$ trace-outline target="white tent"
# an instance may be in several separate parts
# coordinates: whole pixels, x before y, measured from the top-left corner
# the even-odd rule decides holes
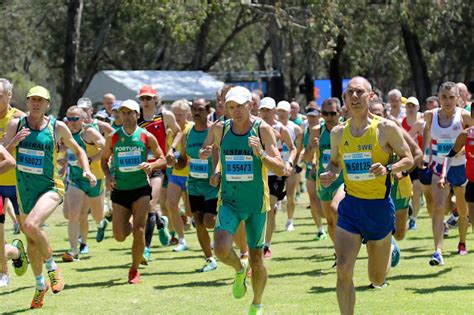
[[[83,96],[90,98],[93,103],[101,102],[104,94],[109,93],[114,94],[118,100],[135,99],[140,88],[145,84],[150,84],[157,90],[162,100],[167,101],[172,101],[184,98],[190,100],[198,97],[202,97],[208,100],[214,100],[216,92],[223,87],[224,83],[201,71],[144,71],[140,70],[134,71],[126,71],[113,70],[109,71],[101,71],[96,74],[86,90]]]

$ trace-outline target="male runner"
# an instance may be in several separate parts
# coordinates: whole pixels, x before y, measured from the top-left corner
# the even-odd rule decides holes
[[[145,246],[144,230],[147,216],[150,209],[150,198],[152,190],[149,184],[147,175],[155,169],[161,169],[165,164],[165,159],[156,139],[153,135],[137,125],[137,121],[140,114],[140,107],[134,100],[125,100],[118,109],[123,122],[123,127],[107,137],[101,160],[102,169],[112,189],[111,197],[113,204],[113,233],[116,240],[122,243],[133,231],[132,256],[132,264],[128,276],[128,283],[135,284],[140,282],[138,270],[141,261]],[[113,161],[114,176],[111,175],[108,165],[108,161],[113,154]],[[151,163],[146,162],[150,150],[156,160]]]
[[[435,250],[429,262],[432,266],[445,264],[442,255],[442,250],[444,223],[443,221],[446,208],[446,203],[451,186],[453,188],[456,199],[456,205],[460,218],[465,218],[467,215],[467,206],[465,197],[466,183],[467,183],[465,166],[466,160],[464,154],[459,154],[451,159],[450,168],[446,176],[448,185],[440,185],[439,182],[444,159],[453,147],[456,139],[465,127],[474,125],[474,120],[466,110],[457,106],[459,95],[459,90],[457,85],[453,82],[445,82],[439,87],[438,95],[441,107],[430,111],[426,111],[424,115],[426,122],[423,134],[423,153],[429,145],[427,139],[431,139],[434,166],[431,167],[433,171],[431,188],[434,201],[434,207],[432,215],[432,226]],[[462,219],[458,225],[460,240],[458,247],[458,253],[462,255],[466,253],[465,242],[467,230],[467,220]]]
[[[241,261],[232,248],[233,237],[241,221],[245,221],[245,226],[248,245],[250,249],[250,263],[252,270],[252,285],[254,292],[254,297],[248,314],[263,314],[262,304],[262,297],[267,278],[267,273],[263,261],[262,249],[265,230],[266,212],[270,210],[269,193],[267,182],[267,170],[269,169],[278,176],[282,176],[284,171],[284,164],[277,149],[276,140],[271,126],[262,121],[251,116],[252,97],[250,91],[243,87],[238,86],[230,89],[226,96],[225,104],[231,119],[215,124],[213,142],[206,141],[200,152],[201,158],[209,156],[214,148],[220,149],[221,173],[221,184],[219,193],[218,214],[214,235],[215,244],[214,250],[218,258],[225,264],[234,268],[236,273],[232,291],[235,298],[242,298],[247,290],[246,281],[248,266],[245,261]]]
[[[213,163],[218,163],[218,155],[216,150],[214,156],[204,159],[199,159],[199,151],[204,143],[211,125],[207,118],[209,114],[210,105],[204,99],[200,98],[194,100],[190,110],[193,116],[194,126],[184,134],[181,143],[181,152],[179,162],[174,168],[179,169],[189,164],[189,175],[187,185],[191,209],[196,226],[197,237],[206,260],[205,265],[197,271],[204,272],[211,271],[217,269],[217,263],[212,253],[210,237],[207,229],[213,229],[217,212],[217,198],[218,188],[214,186],[210,182],[214,173]]]
[[[160,100],[159,95],[156,89],[149,85],[145,85],[140,88],[137,96],[139,100],[142,111],[142,115],[138,120],[138,126],[145,129],[153,135],[157,140],[162,152],[167,152],[167,158],[174,159],[173,153],[179,142],[181,137],[181,131],[172,113],[164,109],[160,106]],[[157,225],[160,242],[163,246],[168,246],[170,239],[168,228],[168,218],[160,215],[156,208],[158,204],[164,178],[164,173],[166,170],[166,166],[161,169],[155,170],[149,174],[149,180],[152,191],[150,203],[150,213],[148,214],[145,232],[145,238],[146,244],[142,259],[142,264],[147,264],[151,258],[150,249],[155,226]],[[171,148],[167,151],[166,139],[171,132]],[[150,152],[148,163],[152,163],[156,160]]]
[[[52,249],[46,233],[42,228],[45,221],[63,201],[64,185],[59,176],[57,159],[59,150],[58,143],[62,143],[72,151],[78,160],[78,165],[84,170],[83,174],[90,182],[93,187],[96,183],[95,176],[91,173],[86,154],[75,141],[65,124],[51,116],[46,116],[45,113],[49,106],[50,95],[48,90],[40,86],[35,86],[28,91],[27,98],[28,116],[17,119],[11,121],[5,138],[6,148],[11,152],[15,149],[17,166],[16,172],[17,180],[17,195],[20,208],[20,222],[23,226],[22,230],[27,238],[27,247],[28,257],[32,267],[36,282],[36,290],[30,308],[42,308],[44,295],[51,286],[53,293],[58,293],[64,288],[64,282],[60,269],[53,260]],[[45,264],[51,284],[46,284],[43,274],[43,262]]]
[[[267,222],[263,252],[264,258],[271,258],[272,254],[270,248],[272,238],[276,223],[277,202],[283,200],[285,196],[285,184],[286,178],[292,174],[293,168],[289,162],[286,162],[284,176],[278,176],[269,170],[268,175],[268,183],[270,194],[270,211],[267,212]],[[273,98],[269,97],[266,97],[261,100],[259,111],[260,109],[260,116],[268,125],[272,126],[277,142],[277,147],[280,152],[285,144],[288,149],[289,161],[295,161],[297,150],[293,143],[291,136],[287,128],[283,126],[283,124],[275,119],[275,112],[276,104]]]
[[[355,305],[355,291],[353,281],[353,272],[356,259],[362,243],[367,243],[369,279],[374,286],[382,286],[385,280],[387,267],[390,255],[392,232],[394,231],[395,215],[394,205],[389,195],[390,191],[390,174],[409,169],[414,164],[408,145],[404,140],[400,130],[394,122],[383,119],[373,115],[368,111],[368,104],[373,95],[371,84],[364,78],[355,77],[349,81],[344,97],[346,105],[351,112],[352,118],[344,125],[336,126],[331,133],[331,157],[326,171],[320,175],[321,185],[328,187],[336,180],[342,167],[346,195],[339,205],[337,226],[335,236],[335,245],[337,257],[337,283],[336,290],[341,314],[353,314]],[[401,158],[398,162],[390,164],[390,157],[393,151]]]
[[[297,149],[296,155],[294,159],[291,159],[289,148],[283,143],[282,148],[281,155],[284,161],[290,165],[293,170],[289,176],[288,174],[285,183],[286,187],[287,207],[287,211],[288,219],[285,227],[287,231],[294,231],[294,216],[296,205],[295,203],[296,191],[298,187],[299,179],[299,173],[295,172],[294,165],[297,160],[302,147],[301,145],[303,133],[300,127],[288,119],[289,117],[291,106],[287,101],[280,101],[276,108],[278,116],[278,120],[287,128],[291,136],[291,140],[292,140]]]
[[[402,95],[401,91],[397,89],[394,89],[388,92],[388,99],[390,106],[389,116],[391,116],[396,120],[400,122],[402,121],[402,120],[406,115],[406,111],[404,107],[402,107]]]
[[[70,245],[70,249],[63,254],[62,259],[65,262],[72,262],[79,259],[78,239],[80,234],[82,235],[82,243],[86,245],[86,240],[88,233],[88,224],[82,224],[87,228],[80,233],[79,221],[82,216],[83,220],[87,220],[89,208],[94,219],[98,225],[96,238],[98,242],[102,241],[104,237],[105,221],[103,221],[104,215],[103,211],[104,207],[105,178],[100,165],[101,153],[104,147],[105,140],[99,132],[95,128],[84,126],[83,122],[86,115],[82,109],[77,106],[70,106],[66,113],[66,123],[74,139],[87,154],[88,159],[91,171],[97,179],[97,184],[93,187],[82,177],[82,170],[78,165],[77,157],[73,153],[68,151],[69,174],[68,179],[69,181],[65,196],[65,206],[63,209],[68,220],[68,236]]]

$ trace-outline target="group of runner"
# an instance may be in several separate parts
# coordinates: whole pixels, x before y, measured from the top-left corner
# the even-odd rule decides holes
[[[275,100],[239,86],[227,86],[217,93],[215,112],[205,99],[175,101],[167,111],[161,104],[158,92],[148,84],[139,89],[136,100],[119,101],[110,93],[104,95],[104,109],[94,114],[90,99],[83,98],[67,110],[64,122],[46,114],[50,100],[49,91],[40,86],[29,89],[26,101],[28,114],[11,107],[12,85],[8,80],[0,79],[1,102],[0,107],[0,202],[0,243],[4,243],[5,210],[10,202],[21,230],[26,236],[27,252],[19,239],[1,247],[0,286],[9,284],[6,260],[11,259],[17,275],[23,275],[30,263],[37,283],[31,308],[41,308],[47,290],[59,293],[65,285],[60,270],[53,258],[51,245],[42,225],[61,203],[68,226],[69,250],[62,255],[63,262],[73,262],[89,252],[87,241],[89,212],[97,224],[96,242],[102,242],[110,221],[114,238],[121,243],[132,234],[132,262],[127,281],[132,284],[140,283],[139,264],[149,264],[152,238],[156,226],[162,246],[174,245],[174,252],[187,251],[184,230],[192,220],[205,260],[200,272],[214,271],[219,261],[234,268],[236,272],[232,291],[234,298],[242,298],[247,290],[247,276],[251,277],[254,297],[248,313],[262,314],[262,298],[267,278],[264,260],[272,258],[271,241],[276,225],[277,211],[286,200],[287,221],[284,229],[290,232],[297,228],[294,223],[296,194],[302,191],[300,173],[305,168],[306,189],[315,226],[315,240],[324,240],[328,234],[334,246],[338,302],[342,313],[354,313],[355,289],[352,281],[354,266],[361,244],[367,244],[370,288],[383,288],[389,270],[399,262],[400,251],[396,241],[403,240],[407,229],[415,229],[423,194],[432,221],[434,249],[429,265],[443,265],[442,244],[446,214],[452,212],[451,195],[455,197],[455,215],[460,237],[458,254],[467,255],[466,240],[468,217],[474,220],[474,129],[470,111],[469,94],[465,84],[446,82],[441,85],[437,96],[426,99],[427,112],[419,113],[420,105],[416,97],[403,98],[399,89],[388,92],[389,106],[365,78],[354,77],[342,96],[343,106],[338,98],[327,98],[320,108],[314,101],[308,104],[305,115],[299,114],[299,103]],[[43,262],[51,282],[46,283],[43,273]],[[240,249],[239,255],[233,250],[233,242]],[[210,239],[209,230],[214,230],[214,242]],[[323,217],[327,223],[327,235],[323,225]]]

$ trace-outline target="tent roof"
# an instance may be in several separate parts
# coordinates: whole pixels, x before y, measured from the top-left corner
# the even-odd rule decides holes
[[[105,93],[111,93],[115,95],[118,100],[135,99],[140,88],[145,84],[150,84],[157,90],[162,100],[167,101],[171,101],[184,98],[190,100],[198,97],[202,97],[208,100],[213,100],[217,91],[224,86],[224,82],[218,80],[208,74],[201,71],[156,71],[142,70],[130,71],[109,70],[97,72],[84,94],[85,97],[89,97],[93,103],[101,102]]]

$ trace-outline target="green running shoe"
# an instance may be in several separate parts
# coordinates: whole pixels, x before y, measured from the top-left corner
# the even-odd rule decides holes
[[[148,265],[148,263],[151,259],[150,247],[145,247],[144,252],[142,256],[141,262],[140,264],[144,265]]]
[[[13,261],[13,265],[15,272],[17,276],[21,276],[25,274],[28,268],[28,264],[29,264],[26,252],[23,244],[21,240],[17,239],[13,240],[12,245],[13,246],[19,250],[20,256],[18,259],[14,259]]]
[[[253,304],[251,304],[248,314],[251,315],[263,315],[263,307],[260,305],[259,307]]]
[[[241,260],[241,262],[243,266],[243,270],[239,272],[236,272],[235,279],[233,284],[232,291],[234,298],[238,299],[242,298],[246,294],[247,288],[246,277],[247,279],[247,273],[249,266],[247,261],[245,260]]]
[[[315,238],[316,241],[325,240],[327,239],[327,234],[324,230],[319,232],[318,232]]]
[[[396,242],[394,238],[392,237],[391,243],[394,245],[391,255],[391,267],[394,267],[398,265],[400,258],[401,255],[399,247]]]
[[[163,226],[160,230],[158,227],[158,232],[160,243],[164,246],[168,246],[170,242],[171,236],[168,229],[168,223],[169,221],[167,217],[162,215],[160,218],[161,222],[162,220]]]

